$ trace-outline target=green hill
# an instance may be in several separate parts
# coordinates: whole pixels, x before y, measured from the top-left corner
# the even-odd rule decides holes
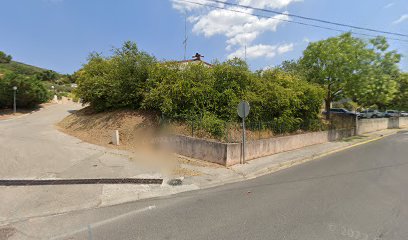
[[[41,73],[45,71],[47,71],[47,69],[45,69],[37,67],[22,63],[14,61],[12,61],[8,63],[0,63],[0,74],[4,74],[13,72],[18,74],[27,75],[33,75]]]

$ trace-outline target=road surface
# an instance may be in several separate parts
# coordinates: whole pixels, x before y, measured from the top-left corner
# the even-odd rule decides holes
[[[389,239],[408,240],[408,133],[402,131],[397,134],[307,163],[256,179],[215,188],[184,193],[164,198],[153,199],[55,217],[47,220],[41,219],[31,221],[29,226],[49,232],[62,227],[70,234],[59,235],[59,239],[194,239],[300,239],[304,240],[333,239],[362,239],[366,240]]]

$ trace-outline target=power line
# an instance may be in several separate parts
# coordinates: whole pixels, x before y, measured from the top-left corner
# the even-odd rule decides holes
[[[205,0],[205,1],[224,4],[226,5],[239,7],[249,9],[260,11],[277,14],[283,15],[291,17],[299,18],[307,20],[319,22],[333,25],[351,28],[373,32],[392,35],[399,36],[408,37],[408,35],[406,34],[399,33],[386,31],[363,27],[361,27],[353,25],[340,23],[326,20],[308,17],[303,16],[299,15],[282,12],[266,9],[253,7],[246,5],[237,4],[235,3],[225,2],[218,0]]]
[[[283,19],[276,17],[259,14],[245,12],[234,9],[230,9],[213,5],[206,4],[187,0],[177,0],[184,2],[197,5],[219,9],[233,12],[240,13],[253,16],[275,19],[279,21],[292,23],[300,25],[318,28],[343,33],[349,32],[351,31],[347,31],[325,26],[318,25],[307,23],[291,20]],[[377,35],[368,34],[364,33],[356,32],[352,32],[353,34],[358,35],[372,37],[377,37]],[[384,37],[387,38],[385,39],[397,41],[404,42],[408,43],[408,40],[397,38]]]

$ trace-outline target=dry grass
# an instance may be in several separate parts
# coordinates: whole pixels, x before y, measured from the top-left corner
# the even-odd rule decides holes
[[[157,130],[157,114],[143,111],[121,110],[110,111],[99,113],[94,112],[90,107],[86,107],[86,108],[76,111],[57,124],[58,129],[85,141],[91,143],[104,146],[127,150],[135,150],[148,147],[151,140],[155,135]],[[114,146],[110,144],[114,130],[119,130],[120,136],[120,146]]]

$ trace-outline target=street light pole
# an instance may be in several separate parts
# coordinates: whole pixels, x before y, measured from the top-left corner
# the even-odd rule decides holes
[[[15,113],[16,115],[16,93],[17,87],[15,86],[13,87],[14,95],[13,93],[14,97],[13,110],[14,115]]]

